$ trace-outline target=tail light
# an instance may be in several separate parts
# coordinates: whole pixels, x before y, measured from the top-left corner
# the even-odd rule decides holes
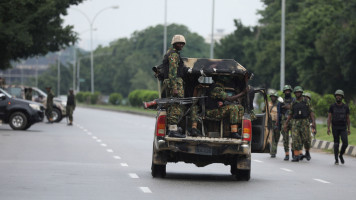
[[[252,130],[251,121],[249,120],[243,120],[243,124],[242,139],[244,141],[251,141],[251,138],[252,134],[251,136]]]
[[[160,115],[157,120],[156,131],[156,136],[165,136],[166,128],[166,115]]]
[[[148,109],[149,108],[157,105],[157,102],[155,101],[151,101],[149,102],[143,102],[143,105],[145,109]]]

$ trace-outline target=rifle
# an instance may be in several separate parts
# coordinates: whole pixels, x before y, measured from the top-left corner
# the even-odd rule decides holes
[[[143,105],[145,109],[153,108],[153,109],[157,107],[157,106],[161,107],[173,104],[185,105],[190,104],[196,103],[198,100],[206,98],[206,96],[201,96],[203,97],[196,97],[178,98],[173,97],[169,98],[162,98],[156,99],[152,101],[148,102],[143,102]]]

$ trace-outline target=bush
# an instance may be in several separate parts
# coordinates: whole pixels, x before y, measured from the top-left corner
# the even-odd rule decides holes
[[[76,100],[81,103],[85,102],[84,101],[84,92],[78,92],[76,95]]]
[[[109,98],[109,102],[113,105],[120,105],[123,98],[121,94],[119,93],[113,93],[111,94],[110,94]]]
[[[323,117],[327,117],[329,108],[331,104],[335,103],[335,100],[334,95],[330,94],[326,94],[321,98],[320,98],[314,110],[315,113],[319,116]]]
[[[355,118],[356,112],[356,106],[354,102],[352,101],[350,101],[348,105],[350,110],[350,115],[349,113],[350,118],[351,126],[356,128],[356,116]]]
[[[130,104],[133,106],[141,106],[143,101],[151,101],[158,98],[158,96],[159,96],[157,91],[149,90],[135,90],[131,92],[128,97],[129,99]]]
[[[83,102],[89,104],[90,100],[91,92],[84,92],[83,95]]]
[[[100,92],[94,92],[94,94],[91,94],[91,92],[89,98],[90,100],[91,105],[92,104],[96,104],[98,101],[100,96]]]

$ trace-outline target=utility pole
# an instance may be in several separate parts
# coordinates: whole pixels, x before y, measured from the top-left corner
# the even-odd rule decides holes
[[[280,75],[280,90],[283,90],[283,86],[285,85],[285,0],[282,0],[282,8],[281,25],[281,58]]]
[[[59,52],[58,59],[57,58],[58,64],[57,79],[58,79],[57,84],[57,96],[60,96],[60,60],[61,52]]]
[[[165,5],[164,20],[164,31],[163,46],[163,54],[164,56],[167,50],[167,0],[165,0]]]

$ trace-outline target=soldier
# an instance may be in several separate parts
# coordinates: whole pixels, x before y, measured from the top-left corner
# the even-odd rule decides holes
[[[4,89],[4,88],[6,84],[5,78],[1,77],[0,78],[0,88]]]
[[[75,109],[76,105],[75,95],[74,95],[72,87],[69,91],[69,93],[67,97],[67,103],[66,108],[69,119],[69,121],[68,125],[72,125],[73,119],[73,113]]]
[[[345,152],[348,145],[348,135],[350,135],[350,120],[349,115],[350,111],[348,106],[341,101],[344,97],[344,92],[341,90],[336,90],[335,94],[336,103],[332,104],[329,109],[327,125],[328,127],[327,134],[330,135],[330,126],[332,123],[332,132],[334,140],[334,149],[335,161],[335,165],[339,165],[338,157],[339,157],[342,164],[344,164],[344,160],[343,155]],[[341,149],[339,155],[339,148],[340,138],[341,136],[342,144]],[[347,127],[347,132],[346,130]]]
[[[187,70],[180,56],[180,52],[183,48],[186,43],[185,39],[183,35],[174,35],[171,43],[173,46],[169,48],[163,59],[163,67],[164,79],[163,83],[166,88],[166,97],[176,97],[180,98],[184,97],[183,80],[182,78],[185,70]],[[185,136],[178,128],[178,123],[179,117],[182,115],[183,107],[177,104],[173,104],[168,107],[167,112],[168,135],[171,137],[177,137],[184,138]]]
[[[280,104],[277,100],[278,96],[277,92],[274,92],[270,94],[271,101],[267,103],[270,105],[268,106],[269,108],[272,120],[273,131],[272,140],[272,148],[270,154],[272,159],[276,157],[277,149],[277,148],[280,136],[280,131],[278,121],[278,109],[277,109],[280,105],[278,104]]]
[[[283,125],[287,119],[288,117],[291,103],[295,100],[291,95],[292,91],[292,89],[290,85],[285,85],[283,88],[284,97],[283,102],[284,103],[280,104],[279,103],[278,110],[279,120],[278,118],[280,129],[281,129],[281,133],[283,137],[283,143],[285,152],[285,156],[284,160],[287,161],[289,160],[289,132],[291,129],[291,122],[288,123],[287,128],[286,130],[283,129]],[[292,153],[292,157],[293,155],[293,151],[291,147]]]
[[[304,143],[306,152],[305,156],[308,161],[311,159],[309,150],[311,145],[311,142],[309,128],[309,116],[312,120],[312,128],[314,129],[316,128],[315,123],[314,115],[309,101],[304,100],[303,95],[302,97],[303,90],[301,86],[296,86],[294,89],[294,93],[297,99],[292,103],[289,115],[284,125],[284,131],[286,131],[289,122],[293,117],[292,128],[292,135],[294,155],[292,162],[298,162],[304,157],[301,153],[302,148]]]
[[[303,93],[303,98],[305,98],[307,100],[311,101],[311,94],[307,92],[305,93]]]
[[[53,123],[53,116],[52,112],[53,108],[53,101],[54,95],[52,91],[51,92],[51,87],[47,86],[49,87],[46,87],[47,94],[46,109],[47,114],[48,118],[48,123]]]
[[[240,105],[234,104],[224,105],[224,101],[232,102],[236,102],[239,98],[246,94],[246,90],[245,90],[238,94],[233,96],[229,96],[225,91],[224,85],[229,81],[229,77],[222,77],[214,76],[213,79],[215,83],[211,84],[208,90],[208,95],[206,102],[206,117],[221,120],[229,115],[231,132],[230,137],[233,138],[241,138],[238,132],[238,123],[242,123],[241,122],[244,112],[244,108]]]
[[[26,90],[25,91],[25,99],[28,100],[32,101],[32,88],[31,87]]]

